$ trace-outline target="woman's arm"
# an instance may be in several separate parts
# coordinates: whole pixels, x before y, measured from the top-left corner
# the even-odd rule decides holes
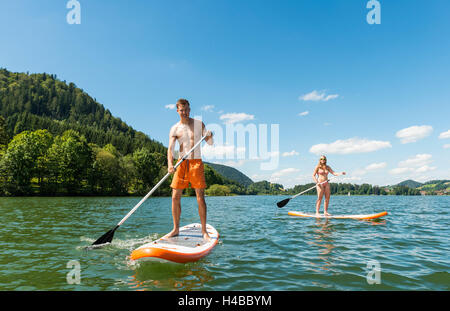
[[[337,173],[334,172],[331,168],[332,167],[327,166],[328,171],[333,175],[336,176],[343,175],[347,174],[345,172]]]
[[[319,166],[316,166],[315,170],[314,171],[312,176],[314,181],[315,181],[316,185],[318,182],[318,181],[316,177],[318,170]]]

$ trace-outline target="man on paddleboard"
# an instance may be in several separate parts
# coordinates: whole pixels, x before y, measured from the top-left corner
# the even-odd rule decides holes
[[[176,141],[180,144],[179,157],[181,159],[187,151],[191,149],[203,136],[208,136],[204,139],[209,145],[213,144],[212,131],[207,131],[203,122],[190,117],[190,103],[185,99],[179,99],[176,104],[177,112],[180,117],[180,121],[171,127],[169,136],[168,159],[168,169],[169,173],[175,173],[171,184],[172,192],[172,213],[174,226],[172,231],[168,234],[168,238],[179,235],[179,229],[181,210],[181,197],[184,189],[191,183],[191,186],[195,191],[198,204],[198,208],[202,229],[203,237],[208,240],[210,239],[206,229],[207,208],[204,196],[204,190],[206,187],[204,172],[204,166],[201,156],[200,144],[175,171],[173,163],[173,153]]]

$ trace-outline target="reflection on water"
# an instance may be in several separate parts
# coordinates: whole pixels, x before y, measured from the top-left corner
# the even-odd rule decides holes
[[[367,220],[361,220],[364,221],[366,223],[367,223],[374,226],[381,225],[386,225],[386,220],[381,218],[377,218],[379,219]]]
[[[200,261],[196,263],[186,264],[181,264],[164,261],[160,262],[154,261],[146,261],[148,262],[135,263],[134,271],[135,273],[130,278],[128,284],[129,288],[133,290],[183,290],[188,291],[201,288],[204,284],[213,280],[214,278],[210,272],[204,268],[205,262]]]
[[[316,247],[311,248],[318,251],[317,259],[319,260],[313,261],[310,263],[317,269],[311,269],[316,272],[320,270],[329,270],[329,267],[333,265],[333,260],[332,251],[335,247],[333,243],[334,242],[333,235],[333,225],[329,221],[329,219],[315,219],[315,226],[313,230],[313,240],[310,240],[306,243]]]
[[[3,254],[0,258],[0,290],[194,290],[318,290],[322,289],[341,290],[413,290],[418,289],[449,290],[449,277],[450,197],[341,196],[333,198],[333,210],[340,214],[371,213],[386,210],[389,214],[381,219],[366,221],[338,219],[298,219],[287,215],[287,211],[274,207],[274,201],[279,201],[281,197],[265,196],[239,196],[235,197],[208,197],[208,222],[220,232],[221,239],[211,254],[195,263],[183,264],[148,262],[137,265],[130,264],[129,256],[132,250],[167,233],[172,226],[170,198],[150,198],[116,234],[111,244],[99,249],[85,251],[84,247],[91,243],[125,215],[136,202],[138,198],[0,198],[0,212],[4,224],[0,228],[0,244]],[[182,222],[187,224],[199,221],[196,198],[184,198]],[[368,285],[366,278],[366,267],[369,260],[378,260],[382,268],[381,285]],[[67,284],[66,277],[68,271],[66,265],[69,260],[78,260],[81,266],[81,284]],[[315,206],[315,196],[298,197],[292,209],[300,210]],[[269,212],[276,208],[276,216]]]

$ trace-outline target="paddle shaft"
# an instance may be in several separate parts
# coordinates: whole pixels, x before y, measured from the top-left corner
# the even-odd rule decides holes
[[[142,198],[140,202],[117,224],[117,227],[123,224],[139,207],[149,196],[153,194],[160,185],[169,177],[171,173],[167,173],[151,190],[144,198]],[[188,151],[174,167],[175,170],[182,163],[201,143],[207,136],[205,135],[195,144],[193,148]]]
[[[306,192],[314,188],[318,185],[328,182],[333,179],[339,176],[334,176],[330,178],[325,181],[318,183],[315,185],[302,192],[291,197],[290,199],[293,199]]]

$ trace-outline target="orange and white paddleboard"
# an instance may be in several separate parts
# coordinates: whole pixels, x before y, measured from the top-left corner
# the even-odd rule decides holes
[[[179,235],[175,237],[168,237],[166,235],[159,239],[143,245],[136,249],[131,254],[131,260],[156,259],[161,259],[179,263],[184,263],[196,261],[210,253],[210,252],[218,242],[219,234],[215,228],[208,224],[207,225],[207,231],[211,239],[207,241],[202,237],[201,224],[195,223],[180,228]]]
[[[288,214],[292,216],[306,217],[315,218],[346,219],[353,219],[366,220],[375,219],[384,216],[388,214],[386,211],[378,213],[372,214],[352,215],[335,215],[325,216],[322,214],[317,215],[315,214],[311,214],[294,211],[289,211]]]

